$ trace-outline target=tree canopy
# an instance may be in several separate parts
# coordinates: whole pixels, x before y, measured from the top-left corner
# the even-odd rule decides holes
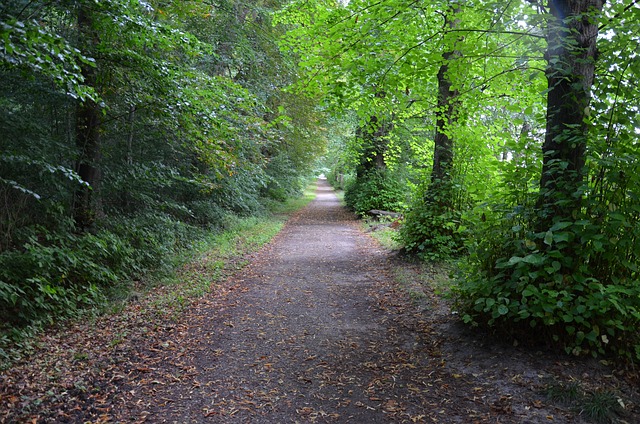
[[[640,187],[638,130],[640,6],[637,1],[569,0],[554,1],[280,0],[236,0],[168,2],[123,0],[63,2],[11,0],[0,5],[0,125],[2,141],[0,167],[0,313],[7,328],[99,302],[118,281],[137,279],[203,232],[223,227],[230,214],[255,214],[299,191],[321,155],[332,183],[345,189],[345,202],[361,216],[371,209],[391,210],[405,215],[398,236],[405,250],[428,260],[456,259],[460,273],[451,293],[463,321],[515,338],[547,342],[575,354],[615,354],[634,361],[640,360],[640,285],[637,280],[640,252]]]
[[[303,75],[296,88],[321,96],[328,110],[339,113],[350,110],[357,121],[355,137],[345,137],[333,178],[349,190],[362,192],[372,185],[371,195],[344,197],[357,212],[364,213],[376,202],[406,213],[399,237],[406,249],[426,258],[462,257],[460,278],[453,289],[456,303],[465,321],[516,337],[530,339],[531,328],[540,328],[539,338],[575,353],[614,353],[639,360],[640,291],[638,281],[638,162],[637,87],[631,82],[637,77],[640,5],[633,1],[489,1],[421,2],[409,0],[292,1],[278,18],[294,27],[285,35],[284,46],[300,55]],[[372,150],[384,157],[385,174],[361,173],[362,163],[379,162]],[[385,133],[370,128],[372,117],[384,121]]]

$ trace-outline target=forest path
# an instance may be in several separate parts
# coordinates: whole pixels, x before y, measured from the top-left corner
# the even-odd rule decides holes
[[[361,231],[358,222],[340,204],[325,181],[320,180],[316,200],[290,218],[282,231],[263,249],[249,257],[230,259],[230,271],[248,259],[249,264],[226,279],[220,277],[219,260],[204,255],[181,274],[186,280],[175,290],[188,290],[193,279],[198,285],[213,281],[212,291],[200,298],[183,297],[164,285],[115,311],[92,320],[79,320],[64,328],[52,328],[39,338],[32,354],[0,374],[0,423],[319,423],[583,423],[580,406],[556,405],[543,393],[551,388],[577,387],[595,395],[607,389],[627,404],[622,423],[640,423],[640,396],[632,375],[590,359],[573,358],[525,347],[514,347],[512,340],[501,342],[465,328],[433,289],[434,275],[417,265],[408,264],[380,247],[378,243]]]
[[[127,400],[114,409],[117,419],[175,423],[208,422],[284,423],[303,422],[351,422],[356,423],[411,422],[464,423],[481,422],[542,422],[549,419],[549,411],[529,407],[531,403],[512,408],[511,393],[503,393],[500,384],[451,368],[439,347],[443,342],[432,316],[418,309],[389,277],[390,264],[387,252],[361,231],[353,216],[345,211],[326,182],[320,179],[316,199],[291,219],[274,241],[254,258],[251,264],[228,282],[230,290],[212,295],[191,309],[167,341],[139,353],[142,362],[131,371],[123,389]]]

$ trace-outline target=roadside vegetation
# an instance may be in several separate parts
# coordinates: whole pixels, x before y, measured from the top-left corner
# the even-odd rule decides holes
[[[317,158],[326,148],[321,126],[325,116],[314,107],[314,100],[284,91],[296,80],[295,57],[277,48],[285,27],[273,24],[271,14],[279,5],[269,1],[179,2],[95,1],[57,2],[11,0],[0,5],[0,303],[0,361],[11,361],[20,348],[27,349],[41,330],[59,326],[66,319],[80,318],[173,282],[176,269],[195,252],[223,249],[242,234],[268,237],[278,229],[269,212],[281,209],[287,200],[300,196],[314,174]],[[207,283],[194,281],[190,291],[199,292]]]
[[[403,214],[396,238],[403,250],[428,262],[457,261],[449,292],[463,322],[504,338],[527,339],[572,355],[614,358],[620,365],[640,362],[640,267],[638,148],[637,80],[640,62],[635,51],[640,33],[640,7],[634,2],[611,1],[497,2],[434,1],[426,4],[409,0],[330,2],[293,1],[277,18],[294,27],[285,35],[284,47],[306,53],[298,89],[320,97],[335,117],[328,133],[328,178],[335,187],[345,190],[345,204],[363,217],[375,208]]]

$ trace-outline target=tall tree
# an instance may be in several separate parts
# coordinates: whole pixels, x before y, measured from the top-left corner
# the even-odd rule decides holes
[[[449,191],[452,176],[454,156],[454,141],[451,129],[458,119],[459,91],[454,85],[450,71],[450,63],[460,57],[461,53],[456,48],[454,44],[449,44],[442,56],[443,61],[437,73],[438,94],[437,99],[433,162],[430,182],[432,186],[427,193],[428,201],[438,198],[447,203],[451,202],[452,196],[447,195],[439,196],[437,192],[442,190]],[[453,4],[444,15],[444,38],[448,36],[451,30],[455,30],[460,22],[458,14],[462,11],[459,5]]]
[[[548,49],[546,55],[548,66],[546,72],[548,82],[546,132],[543,147],[543,165],[540,183],[540,197],[538,203],[542,211],[537,230],[546,231],[554,219],[575,218],[580,210],[585,173],[585,156],[587,141],[589,107],[596,63],[596,47],[598,32],[598,15],[602,12],[604,0],[557,0],[549,2],[551,17],[547,32]]]
[[[76,167],[76,171],[80,177],[86,184],[78,187],[75,195],[73,209],[76,226],[82,229],[92,225],[101,209],[99,187],[101,173],[99,164],[101,147],[100,142],[101,108],[96,100],[86,99],[79,102],[76,109],[75,136],[79,156]],[[98,32],[95,26],[93,11],[90,4],[81,2],[77,11],[78,38],[83,41],[83,54],[87,56],[95,56],[96,50],[100,42]],[[96,89],[98,71],[93,63],[88,62],[81,65],[81,71],[86,86]]]

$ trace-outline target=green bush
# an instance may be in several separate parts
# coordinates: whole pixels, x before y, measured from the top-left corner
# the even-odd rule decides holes
[[[413,253],[424,260],[444,260],[460,254],[463,248],[466,233],[465,228],[462,224],[462,205],[453,203],[452,199],[459,197],[453,186],[441,184],[436,185],[429,183],[418,188],[415,198],[406,216],[398,234],[398,240],[406,251]]]
[[[639,251],[640,228],[621,212],[588,213],[574,221],[555,221],[547,231],[535,232],[531,223],[536,217],[526,217],[516,210],[509,214],[498,214],[496,221],[478,226],[475,243],[471,249],[469,267],[459,280],[454,291],[457,307],[467,322],[489,326],[523,339],[554,344],[565,349],[567,353],[600,355],[613,354],[634,360],[640,360],[640,288],[637,269],[629,253]]]
[[[302,177],[290,158],[283,154],[271,158],[265,170],[267,177],[267,182],[261,192],[262,196],[276,201],[283,202],[292,197],[301,195],[306,185],[306,179]]]
[[[363,178],[351,180],[347,186],[346,185],[344,198],[346,205],[362,217],[370,210],[374,209],[400,212],[406,208],[407,188],[400,178],[385,170],[377,170],[368,172]]]
[[[109,262],[121,261],[121,244],[113,244],[108,240],[97,235],[89,234],[78,236],[71,234],[63,235],[43,233],[32,236],[22,249],[3,252],[0,256],[0,316],[6,327],[27,325],[39,321],[53,323],[56,317],[72,316],[83,307],[100,304],[104,298],[100,288],[116,282],[119,276],[110,268]]]
[[[463,248],[464,236],[463,228],[461,224],[461,212],[453,210],[446,210],[442,211],[430,204],[420,202],[416,204],[406,213],[404,221],[398,234],[398,239],[404,249],[415,254],[423,260],[442,260],[453,257],[459,254]]]

